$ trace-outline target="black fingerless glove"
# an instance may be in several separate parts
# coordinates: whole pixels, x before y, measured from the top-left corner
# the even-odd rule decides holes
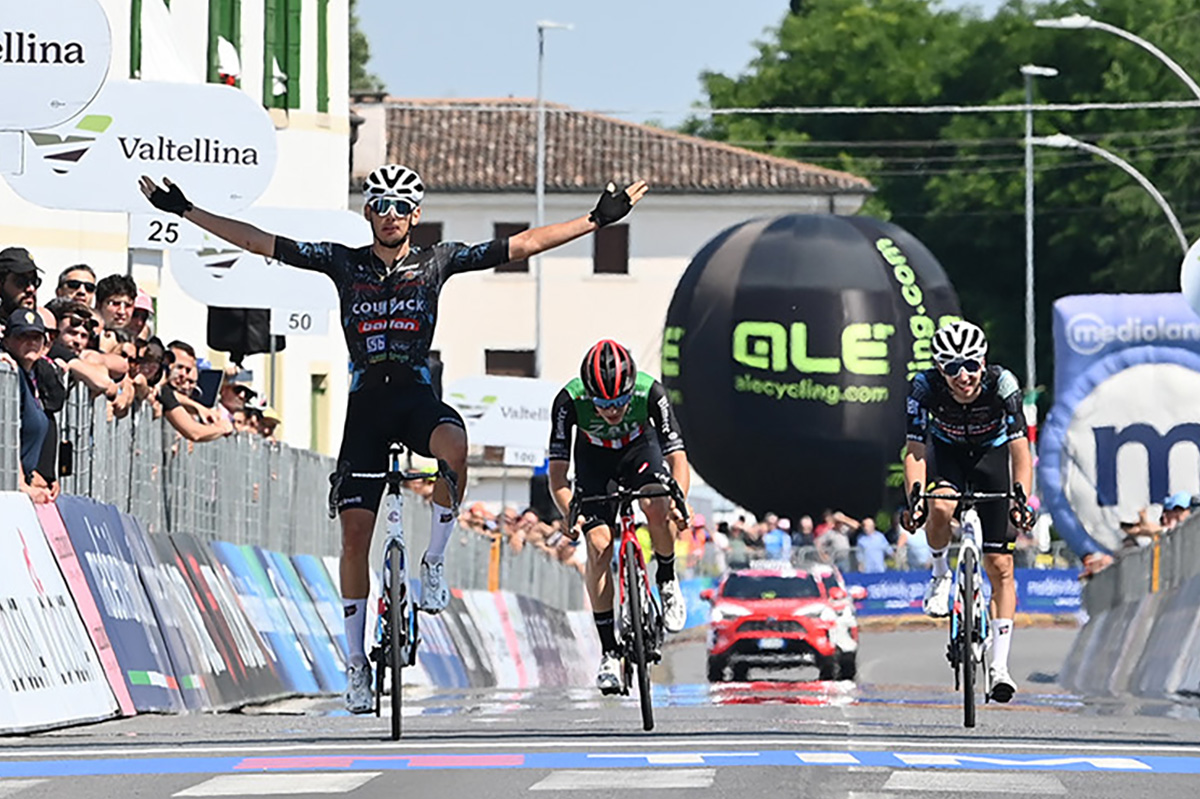
[[[596,206],[589,215],[589,220],[601,227],[617,222],[629,213],[632,207],[632,201],[628,193],[624,190],[618,190],[614,183],[609,181]]]
[[[184,195],[180,188],[172,183],[167,189],[156,187],[148,199],[159,210],[177,215],[182,217],[187,212],[193,210],[194,206]]]

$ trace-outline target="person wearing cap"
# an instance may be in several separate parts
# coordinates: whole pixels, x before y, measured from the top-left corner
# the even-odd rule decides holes
[[[131,317],[124,327],[136,339],[145,340],[149,338],[151,334],[149,320],[153,315],[153,302],[149,294],[138,288]]]
[[[59,276],[56,292],[56,297],[74,300],[82,303],[90,308],[94,305],[97,280],[94,270],[86,264],[78,264],[66,268]]]
[[[46,348],[46,327],[35,309],[17,308],[6,319],[5,331],[2,343],[6,362],[16,366],[20,380],[20,488],[38,502],[48,502],[53,500],[58,490],[36,485],[35,475],[42,457],[43,448],[50,429],[50,419],[39,396],[39,388],[35,368]]]
[[[1164,500],[1161,525],[1166,530],[1173,529],[1189,517],[1194,503],[1194,498],[1190,493],[1182,491],[1173,493]]]
[[[278,440],[276,433],[278,427],[282,422],[282,418],[275,409],[269,405],[263,407],[260,425],[261,435],[266,439],[273,442],[277,442]]]
[[[236,380],[241,371],[237,366],[231,364],[225,368],[223,381],[219,393],[219,408],[232,423],[234,414],[245,409],[246,404],[257,397],[257,392],[246,383]],[[243,423],[246,417],[243,413]]]
[[[8,247],[0,251],[0,318],[7,321],[16,309],[21,308],[32,310],[36,307],[36,292],[41,283],[40,271],[27,250],[20,247]]]

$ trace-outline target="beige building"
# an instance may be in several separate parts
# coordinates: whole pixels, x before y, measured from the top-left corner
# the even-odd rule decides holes
[[[600,337],[613,337],[630,347],[641,369],[658,374],[663,322],[677,282],[697,251],[720,231],[750,218],[788,213],[855,214],[873,188],[864,178],[660,129],[559,106],[546,107],[545,221],[554,223],[589,213],[606,181],[648,180],[650,192],[626,220],[542,256],[543,378],[564,382],[574,375],[586,349]],[[353,151],[352,178],[359,179],[382,162],[403,163],[418,170],[427,186],[421,223],[413,233],[417,243],[444,240],[479,242],[531,227],[535,219],[536,113],[534,102],[520,99],[420,100],[360,98],[352,107],[362,120]],[[492,271],[455,276],[444,289],[434,346],[445,363],[444,382],[483,373],[533,375],[536,281],[530,264],[522,262]],[[351,193],[350,209],[361,208],[361,195]]]

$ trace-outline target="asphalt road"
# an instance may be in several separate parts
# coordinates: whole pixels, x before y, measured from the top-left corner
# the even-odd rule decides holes
[[[1072,697],[1053,682],[1075,631],[1023,629],[1014,641],[1013,673],[1022,688],[1011,705],[981,707],[976,729],[962,728],[960,698],[952,690],[941,631],[863,633],[859,684],[806,682],[812,673],[750,672],[752,682],[711,686],[704,682],[704,644],[694,641],[671,646],[656,676],[656,731],[641,732],[636,699],[603,699],[590,688],[566,689],[414,692],[406,697],[405,739],[395,744],[386,739],[387,719],[346,716],[334,700],[294,700],[231,715],[146,716],[26,737],[0,739],[0,799],[205,796],[512,797],[560,792],[573,797],[820,797],[856,799],[974,796],[1194,797],[1200,790],[1200,712],[1195,705]]]

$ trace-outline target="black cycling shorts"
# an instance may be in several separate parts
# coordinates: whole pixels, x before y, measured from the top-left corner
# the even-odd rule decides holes
[[[1004,493],[1011,491],[1010,461],[1008,446],[986,447],[971,447],[946,443],[935,438],[927,449],[927,482],[948,485],[961,492]],[[981,549],[986,553],[1011,554],[1015,551],[1016,530],[1011,524],[1009,514],[1011,502],[1003,500],[989,500],[976,503],[975,507],[983,527]]]
[[[386,471],[389,445],[397,440],[414,453],[431,458],[430,441],[433,431],[442,424],[451,424],[465,429],[465,424],[456,410],[439,400],[430,385],[411,383],[384,383],[362,388],[349,394],[343,438],[338,459],[338,473],[342,475],[337,497],[338,510],[362,508],[377,512],[385,485],[383,480],[360,479],[347,476],[351,473],[380,473]]]
[[[652,483],[665,484],[670,474],[656,436],[648,431],[622,449],[608,449],[589,444],[578,435],[574,449],[575,471],[574,496],[584,497],[611,493],[618,484],[634,491]],[[582,513],[584,532],[603,525],[615,530],[617,518],[617,503],[613,501],[600,506],[590,504]]]

